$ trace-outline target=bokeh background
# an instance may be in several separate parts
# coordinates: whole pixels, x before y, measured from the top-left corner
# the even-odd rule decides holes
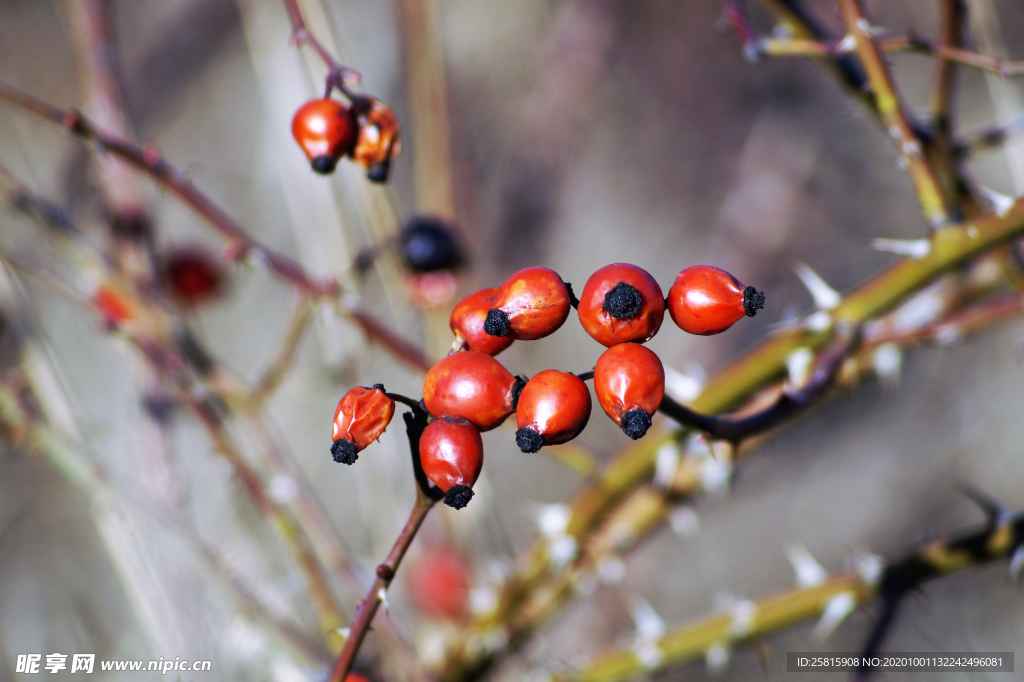
[[[668,366],[697,380],[722,367],[812,301],[792,269],[804,262],[842,292],[895,260],[868,247],[873,238],[916,238],[928,232],[889,139],[854,99],[807,59],[767,59],[749,64],[713,0],[436,0],[440,60],[410,60],[409,2],[303,1],[311,29],[363,76],[363,88],[392,105],[403,123],[404,147],[388,190],[373,189],[350,163],[329,179],[313,176],[290,136],[291,112],[322,89],[322,66],[289,46],[290,26],[282,3],[251,0],[134,0],[110,5],[128,123],[139,140],[151,141],[256,238],[292,256],[317,275],[335,276],[400,333],[440,359],[452,340],[446,322],[453,300],[427,312],[412,304],[399,259],[386,254],[364,281],[349,269],[358,250],[386,239],[415,212],[451,214],[472,263],[459,277],[459,294],[498,284],[520,266],[547,265],[579,288],[596,268],[621,260],[645,267],[666,289],[682,266],[715,263],[768,293],[766,310],[718,337],[691,337],[668,323],[650,345]],[[192,540],[212,546],[266,603],[316,641],[316,625],[303,579],[190,414],[173,406],[161,422],[144,406],[156,389],[136,352],[89,311],[35,278],[16,285],[27,296],[42,348],[78,448],[124,495],[173,519],[168,527],[140,513],[110,514],[30,448],[5,445],[0,452],[0,681],[15,680],[14,659],[21,653],[96,653],[98,659],[210,658],[214,670],[180,679],[320,680],[325,670],[286,652],[240,608]],[[1011,322],[961,343],[909,351],[897,376],[865,382],[773,436],[739,467],[730,489],[695,501],[697,522],[663,529],[626,556],[624,578],[574,602],[495,672],[504,681],[570,665],[633,637],[631,610],[643,598],[670,624],[696,619],[731,597],[756,598],[793,584],[785,548],[800,544],[830,571],[859,551],[886,552],[981,518],[954,485],[969,482],[1012,507],[1024,506],[1020,385],[1024,379],[1022,326]],[[291,460],[322,505],[367,586],[404,520],[413,496],[407,448],[399,421],[350,469],[330,461],[328,427],[338,398],[352,385],[376,383],[418,397],[422,377],[366,343],[358,328],[326,308],[317,314],[283,383],[262,411],[263,435],[239,419],[228,425],[258,469],[269,438]],[[492,586],[536,533],[540,505],[566,501],[582,477],[548,456],[520,454],[508,427],[484,435],[487,462],[477,496],[466,510],[435,509],[417,544],[458,547],[469,559],[476,586]],[[908,599],[885,646],[906,651],[1023,651],[1022,597],[999,564],[966,571],[933,583]],[[215,302],[180,312],[221,364],[251,386],[274,356],[297,304],[296,294],[257,265],[226,265],[230,289]],[[58,204],[101,245],[106,230],[90,152],[60,129],[0,103],[0,165]],[[0,1],[0,78],[61,106],[86,106],[68,5],[58,1]],[[767,671],[749,648],[738,648],[719,680],[785,678],[785,651],[857,651],[875,613],[870,606],[849,617],[825,645],[810,641],[811,623],[770,638]],[[572,318],[558,334],[539,342],[515,344],[499,358],[514,373],[588,369],[602,350]],[[1013,117],[1024,102],[1017,82],[959,69],[955,126],[964,132]],[[1024,8],[1011,0],[971,0],[970,40],[981,51],[1021,58]],[[223,242],[169,194],[142,180],[159,250],[190,243],[221,253]],[[390,594],[388,617],[429,659],[453,626],[428,619],[410,604],[408,581],[400,576]],[[1012,143],[969,164],[976,182],[1008,195],[1024,193],[1024,150]],[[2,248],[44,268],[54,251],[31,221],[6,208],[0,216]],[[932,36],[937,29],[936,2],[870,2],[875,24]],[[890,60],[912,111],[926,106],[933,64],[922,56],[894,55]],[[444,73],[448,145],[437,110],[414,102],[417,67]],[[604,461],[628,441],[599,411],[578,443]],[[703,680],[711,674],[696,663],[658,678]],[[363,660],[370,668],[387,657],[372,634]],[[823,20],[839,26],[833,2],[811,2]],[[159,679],[159,674],[95,673],[96,679]],[[929,674],[929,679],[1005,679],[997,675]],[[292,481],[274,478],[269,485],[287,499]],[[450,177],[431,166],[450,155]],[[336,585],[347,610],[355,603]]]

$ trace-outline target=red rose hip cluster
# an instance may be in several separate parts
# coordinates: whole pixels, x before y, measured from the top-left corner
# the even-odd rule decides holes
[[[516,413],[516,443],[523,452],[537,452],[542,446],[564,443],[581,434],[589,420],[593,403],[584,379],[593,378],[597,400],[604,411],[632,440],[645,436],[664,396],[665,370],[657,355],[643,345],[659,331],[667,309],[677,326],[692,334],[709,335],[723,332],[744,316],[753,316],[764,304],[764,294],[745,286],[724,270],[709,266],[692,266],[681,271],[665,298],[658,283],[648,272],[634,265],[619,263],[603,267],[588,278],[579,301],[558,274],[548,268],[529,267],[512,274],[501,286],[472,293],[454,306],[449,323],[457,341],[451,353],[428,372],[423,385],[422,404],[432,419],[420,438],[419,462],[426,477],[443,492],[446,504],[458,509],[468,504],[484,458],[480,433],[494,429]],[[593,370],[579,375],[549,368],[528,379],[515,376],[493,357],[518,340],[537,340],[558,331],[568,317],[573,306],[586,333],[607,348],[597,360]],[[341,400],[335,419],[335,459],[351,463],[359,450],[382,433],[394,412],[394,405],[383,391],[371,401],[360,387]]]
[[[316,173],[326,175],[334,171],[339,160],[345,156],[367,169],[367,178],[380,184],[388,179],[392,159],[398,156],[401,150],[398,121],[391,109],[373,97],[350,95],[350,106],[329,97],[310,101],[300,107],[293,117],[292,126],[293,136],[307,157]]]

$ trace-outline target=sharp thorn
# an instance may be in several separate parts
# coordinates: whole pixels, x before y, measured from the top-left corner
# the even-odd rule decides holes
[[[801,281],[808,290],[814,300],[815,306],[823,310],[829,310],[836,307],[842,299],[840,293],[827,284],[817,273],[804,263],[800,263],[795,268],[795,272]]]

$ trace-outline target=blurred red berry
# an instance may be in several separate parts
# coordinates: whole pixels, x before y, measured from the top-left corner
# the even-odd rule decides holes
[[[409,584],[412,600],[419,610],[431,617],[441,619],[457,619],[465,614],[468,600],[470,580],[470,571],[466,559],[454,548],[435,545],[425,548],[410,567],[409,576]]]
[[[196,305],[207,301],[217,296],[222,290],[224,281],[223,268],[216,258],[202,247],[180,247],[168,251],[162,258],[161,275],[166,288],[171,297],[180,303],[187,305]]]
[[[669,292],[667,300],[670,315],[677,325],[686,332],[699,335],[711,335],[723,332],[745,316],[754,316],[764,305],[764,294],[757,292],[754,287],[746,287],[728,272],[712,266],[699,265],[686,268],[679,273]]]
[[[326,98],[313,100],[301,106],[293,117],[292,126],[293,136],[308,158],[314,171],[322,175],[333,173],[339,159],[351,151],[356,141],[356,123],[348,107],[335,100]]]

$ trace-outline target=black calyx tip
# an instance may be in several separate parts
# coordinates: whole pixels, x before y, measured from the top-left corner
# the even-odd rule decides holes
[[[499,337],[508,337],[511,333],[511,325],[508,317],[501,309],[490,309],[487,314],[484,324],[484,330],[489,335]]]
[[[623,282],[619,282],[606,293],[602,310],[609,313],[613,318],[621,320],[634,318],[640,310],[643,302],[640,292],[630,284]]]
[[[537,431],[529,427],[525,427],[515,431],[516,442],[521,451],[525,453],[537,453],[544,444],[544,439]]]
[[[744,291],[743,303],[747,316],[752,317],[756,315],[756,310],[764,308],[765,296],[763,292],[757,292],[753,286],[747,286]]]
[[[632,439],[636,440],[644,436],[652,425],[651,417],[643,409],[635,408],[622,415],[621,423],[621,427],[624,433]]]
[[[518,407],[518,403],[523,389],[528,382],[528,378],[523,375],[516,375],[514,384],[511,389],[511,393],[512,411],[515,412]]]
[[[443,498],[445,504],[455,509],[461,509],[465,507],[472,498],[474,494],[471,488],[465,485],[456,485],[448,490]]]
[[[371,386],[372,389],[378,389],[383,392],[386,392],[385,387],[382,383],[376,383]]]
[[[312,168],[317,174],[324,175],[329,175],[335,170],[337,163],[337,159],[328,155],[322,155],[314,158],[311,163]]]
[[[567,292],[570,304],[574,309],[578,309],[579,301],[572,288],[572,284],[569,282],[564,282]]]
[[[380,184],[387,182],[390,172],[390,161],[388,161],[369,168],[367,172],[367,177],[369,181]]]
[[[358,451],[355,444],[349,440],[339,439],[333,442],[331,449],[334,462],[352,465],[358,458]]]
[[[456,228],[442,219],[427,215],[416,215],[402,229],[399,235],[401,249],[406,265],[410,270],[419,273],[457,270],[466,263],[465,253],[456,236]]]

